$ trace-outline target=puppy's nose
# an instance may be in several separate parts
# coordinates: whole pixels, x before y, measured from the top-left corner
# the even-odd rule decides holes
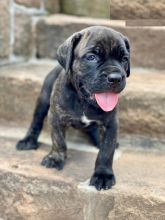
[[[111,73],[108,77],[108,82],[112,84],[122,83],[121,82],[122,80],[122,76],[120,74],[116,73]]]

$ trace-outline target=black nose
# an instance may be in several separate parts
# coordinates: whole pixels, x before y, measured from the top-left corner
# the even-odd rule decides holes
[[[121,83],[122,79],[122,75],[121,75],[118,73],[111,73],[108,77],[108,82],[112,84],[114,84]]]

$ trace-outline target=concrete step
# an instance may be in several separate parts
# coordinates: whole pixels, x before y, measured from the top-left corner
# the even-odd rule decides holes
[[[72,142],[68,151],[68,159],[65,167],[63,171],[58,171],[54,169],[47,169],[39,164],[42,159],[48,152],[50,147],[47,143],[43,136],[44,142],[37,151],[33,151],[19,152],[15,150],[15,145],[23,130],[16,126],[12,131],[10,127],[1,127],[0,130],[0,195],[0,218],[7,220],[29,219],[30,220],[65,220],[108,220],[112,219],[119,220],[145,219],[156,220],[161,220],[165,219],[165,215],[164,211],[165,205],[165,198],[164,171],[165,167],[164,162],[165,158],[165,154],[142,151],[135,152],[123,150],[117,150],[118,156],[114,163],[114,170],[116,175],[117,183],[111,190],[97,192],[94,187],[88,186],[89,179],[92,174],[96,155],[96,151],[86,144],[82,149],[79,143],[79,150],[75,150]],[[5,134],[11,134],[10,138]]]
[[[164,138],[165,124],[165,91],[164,86],[165,76],[164,71],[157,71],[138,69],[132,69],[132,75],[128,79],[126,88],[121,95],[119,106],[120,130],[121,133],[147,135],[151,137]],[[0,68],[0,117],[1,123],[14,123],[20,126],[28,126],[32,118],[32,115],[37,97],[39,93],[43,80],[47,73],[56,65],[56,61],[52,62],[43,61],[27,63],[19,65]]]
[[[56,50],[61,43],[65,41],[65,39],[75,32],[92,25],[102,25],[106,26],[111,27],[121,32],[126,35],[130,40],[131,44],[131,48],[132,56],[131,54],[132,61],[132,65],[136,67],[142,67],[164,69],[165,65],[164,59],[165,55],[165,44],[163,44],[165,36],[165,27],[149,27],[131,26],[126,26],[126,22],[122,21],[116,21],[105,19],[88,18],[72,16],[68,16],[59,14],[49,16],[44,17],[38,21],[36,29],[36,44],[37,50],[36,50],[38,58],[54,58]]]

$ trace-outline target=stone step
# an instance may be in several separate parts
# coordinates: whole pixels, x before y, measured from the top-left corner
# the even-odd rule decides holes
[[[66,219],[71,220],[108,220],[113,219],[117,220],[134,219],[140,219],[161,220],[165,219],[164,209],[165,205],[164,164],[165,154],[142,151],[137,152],[117,150],[120,155],[114,162],[114,170],[116,175],[117,183],[111,190],[97,192],[95,188],[88,185],[88,183],[93,171],[96,155],[96,151],[75,150],[71,143],[68,152],[68,158],[64,170],[60,171],[53,169],[48,169],[40,165],[42,158],[48,153],[50,146],[44,142],[39,149],[35,151],[15,151],[15,145],[22,131],[18,126],[12,132],[10,127],[0,127],[0,134],[0,200],[0,218],[16,220],[20,219],[39,220],[62,220]],[[10,138],[5,135],[10,133]],[[86,149],[89,147],[86,145]]]
[[[131,20],[138,19],[147,19],[145,20],[152,19],[165,19],[165,15],[164,12],[165,8],[165,4],[164,0],[154,1],[156,0],[148,0],[150,1],[142,0],[138,0],[134,1],[130,0],[125,1],[121,0],[113,0],[109,1],[105,0],[93,0],[92,2],[87,0],[69,0],[71,1],[66,0],[62,0],[61,9],[62,12],[66,14],[78,15],[81,16],[100,17],[104,17],[112,19],[126,20],[131,19]]]
[[[140,19],[147,19],[145,20],[152,19],[157,19],[161,21],[161,20],[165,19],[164,8],[165,10],[165,4],[164,0],[154,1],[156,0],[148,0],[150,1],[142,0],[138,0],[134,1],[130,0],[125,1],[121,0],[111,0],[110,9],[110,15],[111,19],[117,19],[126,20],[131,19],[129,20]]]
[[[164,138],[165,124],[165,91],[164,86],[165,76],[164,71],[157,71],[138,69],[132,69],[132,75],[128,79],[126,88],[121,95],[119,106],[120,130],[121,133],[147,135],[151,137]],[[27,63],[19,65],[0,68],[0,117],[1,123],[14,123],[21,126],[28,126],[32,118],[32,115],[37,97],[39,93],[44,78],[51,69],[56,65],[56,61],[52,62],[46,61],[35,62]]]
[[[40,58],[54,58],[56,50],[61,43],[65,41],[65,39],[75,32],[92,25],[102,25],[106,26],[111,27],[124,34],[129,38],[131,43],[132,59],[132,65],[136,67],[142,67],[164,69],[165,65],[164,59],[165,55],[165,44],[163,44],[165,36],[165,27],[149,27],[131,26],[126,26],[126,22],[122,21],[115,21],[106,19],[88,18],[72,16],[68,16],[60,14],[50,15],[52,16],[44,17],[38,21],[36,29],[36,38],[37,56]]]
[[[123,151],[143,151],[148,152],[159,153],[157,152],[165,153],[165,139],[153,138],[147,136],[134,134],[132,135],[120,133],[118,139],[119,144],[119,148]],[[72,129],[68,129],[66,133],[66,139],[67,145],[69,149],[78,150],[88,152],[92,152],[97,153],[98,151],[92,144],[86,135],[77,131]],[[7,139],[15,139],[19,140],[24,137],[27,131],[28,126],[19,127],[22,125],[18,124],[9,122],[8,124],[2,123],[1,122],[0,129],[0,137]],[[39,138],[39,143],[41,146],[44,142],[47,145],[51,145],[52,143],[49,130],[44,129],[41,133],[40,137]],[[117,157],[121,154],[119,150],[119,155],[117,153]]]

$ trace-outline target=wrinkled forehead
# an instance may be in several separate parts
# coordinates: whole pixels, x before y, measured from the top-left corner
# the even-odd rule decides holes
[[[108,29],[101,29],[97,28],[93,30],[89,30],[85,31],[81,40],[78,47],[79,53],[83,53],[82,54],[89,51],[93,49],[97,49],[102,51],[99,52],[105,52],[109,53],[115,49],[116,48],[120,47],[125,46],[123,39],[121,34],[117,32],[107,28]]]

